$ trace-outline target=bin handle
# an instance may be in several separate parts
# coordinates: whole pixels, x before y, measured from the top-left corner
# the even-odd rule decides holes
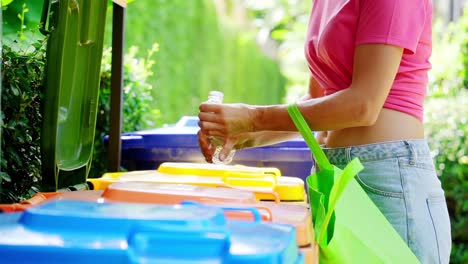
[[[48,19],[50,7],[50,0],[44,0],[43,5],[42,13],[41,17],[39,30],[43,35],[47,35],[50,34],[50,30],[48,30],[47,31],[46,26]]]
[[[236,189],[239,190],[245,190],[253,192],[254,194],[256,193],[266,195],[272,197],[274,201],[276,204],[280,203],[280,197],[278,193],[274,191],[270,191],[262,190],[254,188],[242,188],[235,186],[225,184],[223,185],[217,185],[216,187]]]
[[[267,218],[264,220],[270,222],[273,220],[273,214],[272,212],[268,207],[260,205],[255,205],[255,208],[260,211],[261,210],[265,211],[267,214]]]
[[[253,215],[255,224],[256,223],[261,222],[261,215],[258,209],[253,207],[231,207],[221,205],[217,207],[221,208],[223,211],[228,212],[249,212]],[[199,205],[201,204],[196,202],[190,201],[184,201],[180,204],[185,205]],[[270,220],[271,218],[271,212],[267,212],[270,214]]]
[[[262,204],[255,203],[250,205],[252,206],[258,210],[259,212],[261,211],[266,212],[266,215],[264,221],[271,222],[273,219],[273,214],[270,208],[267,207],[262,205]],[[221,205],[221,207],[224,203],[220,201],[216,200],[204,200],[201,202],[205,202],[209,205]],[[262,218],[262,213],[260,213],[260,217]],[[247,206],[246,204],[245,206]]]
[[[17,212],[24,211],[30,207],[36,206],[61,193],[57,192],[44,192],[42,193],[37,193],[29,199],[27,200],[22,201],[18,203],[10,204],[0,204],[0,212]]]
[[[91,20],[93,8],[92,4],[89,3],[92,1],[85,1],[83,2],[83,6],[81,9],[81,20],[80,41],[80,45],[82,46],[89,45],[93,43],[93,41],[91,37]]]
[[[223,180],[226,179],[230,178],[237,179],[262,179],[269,178],[273,179],[274,184],[277,184],[278,180],[277,178],[278,176],[276,174],[272,173],[257,174],[255,173],[246,173],[238,172],[232,171],[234,172],[226,171],[222,174]]]
[[[207,226],[188,227],[182,228],[178,225],[157,223],[155,224],[147,224],[136,227],[129,236],[128,240],[128,244],[132,251],[131,258],[136,258],[132,261],[141,262],[139,258],[144,257],[151,260],[157,260],[161,258],[165,258],[167,255],[180,254],[182,249],[198,247],[194,252],[201,257],[207,257],[216,256],[225,252],[229,251],[230,245],[230,234],[223,226],[215,226],[211,227]],[[209,248],[205,247],[209,244]]]
[[[229,207],[221,206],[221,209],[227,212],[244,212],[246,211],[251,212],[254,218],[253,223],[257,223],[262,221],[262,216],[260,212],[260,210],[266,211],[267,215],[265,221],[271,222],[272,220],[272,215],[271,210],[270,210],[266,207],[255,205],[251,205],[255,207]]]
[[[265,175],[259,176],[246,177],[241,174],[235,175],[224,174],[222,177],[222,180],[225,184],[230,185],[229,183],[232,182],[236,181],[236,180],[245,182],[252,181],[262,182],[269,183],[267,187],[272,187],[272,188],[276,186],[278,182],[277,183],[277,178],[274,176],[269,176]],[[269,179],[274,179],[270,183]]]
[[[21,204],[22,203],[15,203],[13,204],[0,204],[0,214],[3,213],[9,213],[20,212],[24,211],[29,208],[29,206]]]
[[[278,193],[274,191],[257,190],[253,189],[253,192],[256,193],[266,195],[272,197],[274,201],[276,204],[280,203],[280,198]]]
[[[41,193],[37,193],[29,199],[27,200],[22,201],[19,203],[25,206],[35,206],[46,201],[51,198],[60,194],[60,192],[43,192]]]

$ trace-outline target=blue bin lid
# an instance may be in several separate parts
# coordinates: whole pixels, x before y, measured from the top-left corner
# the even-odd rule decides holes
[[[197,134],[199,130],[198,123],[198,117],[194,116],[184,116],[175,124],[160,128],[124,133],[121,137],[123,150],[128,149],[143,148],[147,149],[158,148],[181,147],[185,148],[190,147],[199,148]],[[302,137],[299,138],[269,146],[261,147],[264,148],[308,148]],[[108,139],[107,135],[103,140],[107,143]]]
[[[292,226],[258,222],[225,222],[223,211],[219,208],[197,205],[161,205],[114,203],[98,203],[81,201],[59,200],[49,202],[35,208],[31,208],[18,217],[1,220],[6,215],[0,215],[0,253],[3,263],[61,263],[65,261],[69,263],[139,263],[143,262],[183,264],[196,263],[288,263],[295,264],[300,260],[295,239],[295,232]]]

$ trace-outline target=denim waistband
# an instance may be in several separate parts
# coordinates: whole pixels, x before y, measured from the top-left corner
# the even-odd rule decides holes
[[[417,139],[415,140],[409,140],[393,141],[377,143],[347,147],[331,148],[323,148],[323,149],[329,160],[333,164],[343,164],[347,163],[357,156],[362,162],[389,158],[408,157],[415,157],[430,156],[430,151],[426,139]]]

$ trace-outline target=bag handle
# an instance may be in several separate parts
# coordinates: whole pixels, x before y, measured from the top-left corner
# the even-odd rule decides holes
[[[325,154],[316,140],[313,134],[304,118],[300,112],[296,104],[292,104],[287,107],[288,113],[296,126],[298,130],[301,134],[314,155],[314,159],[321,170],[333,170],[333,166],[330,163]]]
[[[43,5],[39,30],[42,34],[46,36],[49,35],[50,31],[47,29],[47,25],[50,8],[50,0],[44,0]]]
[[[316,229],[316,241],[322,246],[327,246],[333,236],[334,231],[334,212],[336,205],[349,182],[364,168],[357,157],[347,164],[343,170],[336,168],[331,164],[313,135],[308,125],[299,110],[296,104],[292,104],[287,107],[288,113],[311,150],[313,154],[317,164],[322,171],[327,170],[337,175],[336,180],[332,177],[322,177],[319,179],[316,177],[307,177],[307,183],[309,188],[309,195],[311,198],[311,206],[314,210],[315,218],[314,224]]]

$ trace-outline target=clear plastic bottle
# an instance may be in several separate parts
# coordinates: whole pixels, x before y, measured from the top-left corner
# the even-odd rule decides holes
[[[222,162],[219,158],[219,155],[222,149],[223,143],[223,141],[217,138],[212,136],[210,139],[212,146],[215,146],[216,148],[212,158],[212,162],[215,164],[228,164],[232,161],[235,154],[234,148]],[[209,93],[207,102],[217,104],[222,104],[223,102],[224,95],[222,92],[218,91],[210,91]]]

